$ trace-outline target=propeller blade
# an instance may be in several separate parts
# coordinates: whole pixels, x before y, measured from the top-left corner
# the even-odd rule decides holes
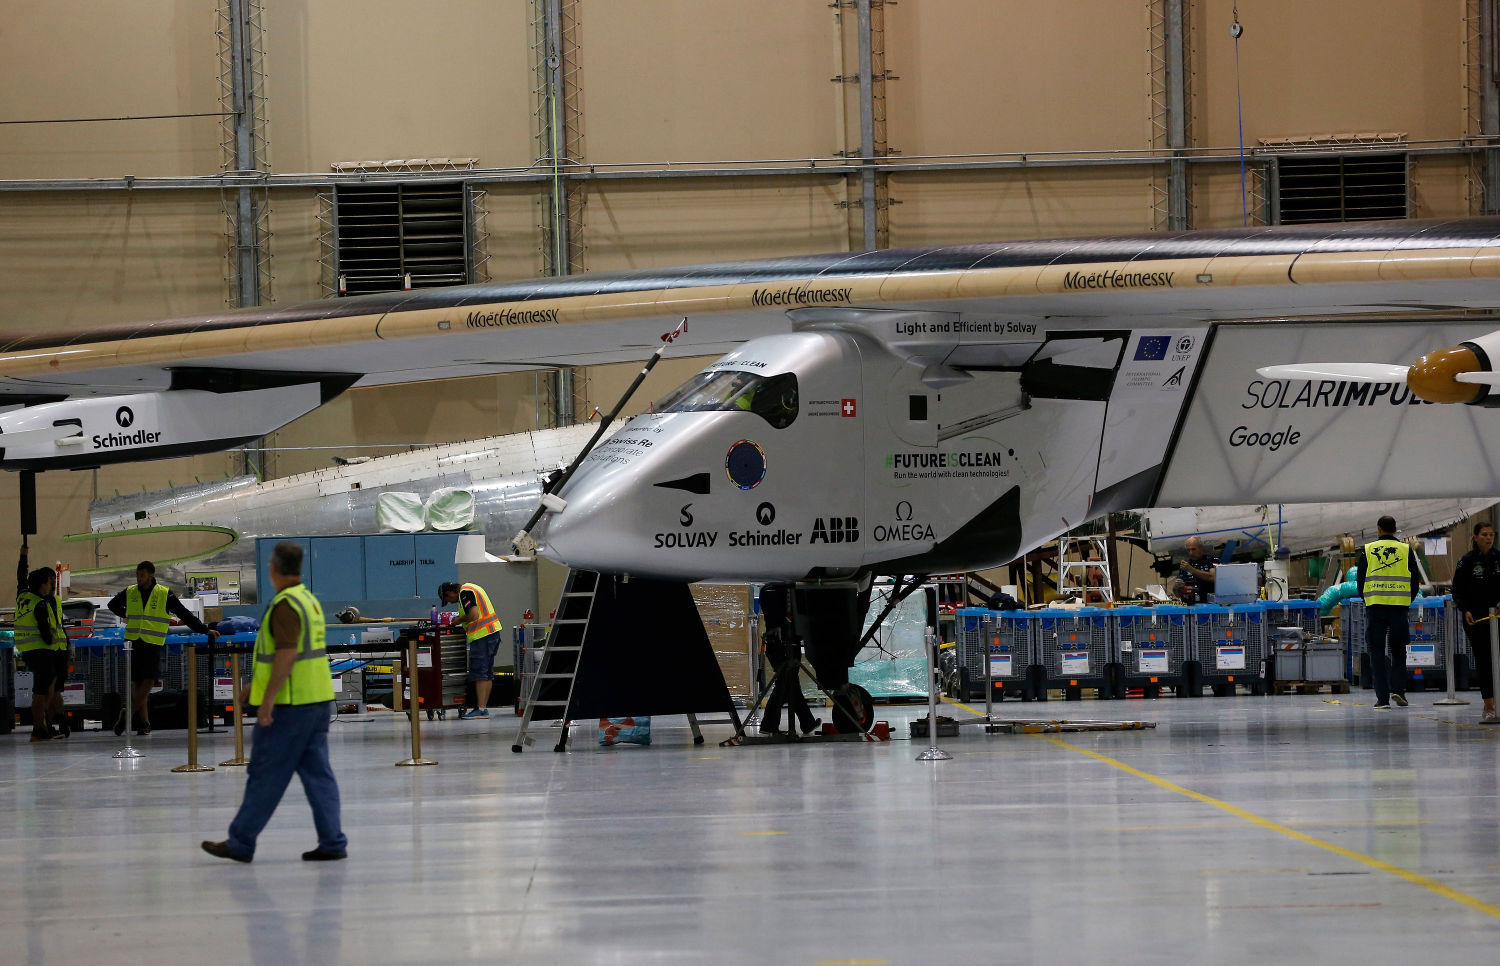
[[[1458,373],[1453,378],[1457,382],[1495,387],[1500,387],[1500,372],[1475,371]]]
[[[1404,383],[1409,370],[1408,366],[1374,363],[1335,362],[1331,363],[1297,363],[1262,367],[1255,370],[1261,377],[1272,379],[1305,380],[1321,380],[1326,379],[1364,383]]]
[[[47,427],[34,430],[18,431],[0,433],[0,448],[9,445],[33,444],[60,441],[73,437],[82,438],[82,430],[78,425],[68,425]]]

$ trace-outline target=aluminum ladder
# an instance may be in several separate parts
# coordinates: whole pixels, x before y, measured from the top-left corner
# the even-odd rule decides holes
[[[530,684],[521,724],[512,751],[519,754],[534,741],[529,732],[535,720],[562,720],[562,730],[554,750],[563,753],[566,749],[568,730],[566,715],[571,700],[578,667],[599,581],[599,573],[591,571],[570,570],[560,601],[547,635],[537,669]]]

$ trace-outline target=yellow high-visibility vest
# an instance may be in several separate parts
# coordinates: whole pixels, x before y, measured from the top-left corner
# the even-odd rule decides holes
[[[297,612],[302,627],[291,674],[274,698],[274,703],[280,705],[306,705],[333,701],[335,696],[326,648],[326,625],[322,607],[310,590],[299,582],[288,587],[274,597],[264,615],[255,645],[255,660],[252,677],[250,703],[257,706],[263,702],[272,673],[272,665],[276,651],[271,629],[270,615],[278,605],[285,602]]]
[[[464,583],[461,589],[471,592],[474,596],[479,615],[475,621],[471,622],[463,615],[463,623],[468,643],[472,643],[478,640],[503,630],[503,626],[496,613],[485,591],[474,583]]]
[[[163,646],[171,623],[167,608],[169,592],[165,586],[156,583],[152,588],[149,597],[143,601],[138,583],[128,588],[126,596],[127,621],[126,639],[137,640],[148,645]]]
[[[1412,577],[1410,565],[1410,547],[1405,543],[1392,539],[1380,539],[1365,545],[1363,549],[1366,564],[1364,581],[1361,589],[1366,606],[1383,605],[1408,607],[1412,599]]]
[[[14,625],[14,641],[17,652],[22,653],[36,649],[49,647],[53,650],[66,651],[68,647],[60,603],[55,596],[45,599],[27,590],[18,595]],[[48,607],[53,631],[59,638],[61,642],[49,645],[43,640],[37,618],[37,605]]]

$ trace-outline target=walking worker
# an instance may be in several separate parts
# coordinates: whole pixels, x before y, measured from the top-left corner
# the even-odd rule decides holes
[[[1366,656],[1370,663],[1376,698],[1374,710],[1388,710],[1392,701],[1402,708],[1408,704],[1405,694],[1406,664],[1406,646],[1409,640],[1408,609],[1417,589],[1411,566],[1411,547],[1396,539],[1396,522],[1388,514],[1377,521],[1378,539],[1363,546],[1357,560],[1357,583],[1366,607]]]
[[[500,646],[503,627],[486,592],[478,584],[446,582],[440,585],[440,598],[443,604],[458,604],[468,646],[468,669],[467,680],[475,684],[476,707],[461,714],[461,719],[489,718],[488,703],[494,679],[494,662]]]
[[[1481,722],[1485,724],[1500,724],[1500,718],[1495,709],[1490,633],[1491,620],[1500,620],[1496,615],[1500,599],[1500,552],[1495,549],[1495,527],[1488,523],[1478,523],[1473,528],[1472,549],[1461,558],[1455,567],[1452,588],[1454,602],[1464,621],[1464,630],[1468,638],[1483,702]]]
[[[294,773],[300,778],[311,808],[317,836],[317,848],[301,854],[304,861],[345,859],[347,840],[341,829],[339,791],[329,760],[327,738],[335,698],[325,643],[326,625],[322,606],[301,581],[303,551],[299,545],[284,541],[275,546],[270,563],[270,580],[277,593],[268,607],[255,643],[253,673],[246,704],[258,708],[243,800],[224,842],[203,841],[202,848],[211,855],[247,863],[253,860],[257,838],[273,814]]]
[[[54,595],[55,575],[51,569],[39,568],[27,574],[26,589],[18,594],[14,624],[14,643],[24,665],[33,674],[32,727],[31,742],[69,737],[70,729],[62,702],[62,686],[68,672],[70,646],[64,628],[60,603]]]
[[[132,703],[134,711],[133,721],[137,735],[151,734],[148,710],[148,699],[152,688],[160,678],[160,661],[172,615],[196,633],[207,635],[212,642],[219,636],[217,631],[209,628],[188,610],[168,587],[156,582],[154,563],[144,559],[136,568],[135,583],[115,595],[107,604],[107,609],[127,621],[125,638],[133,642],[131,666]],[[125,728],[125,712],[123,707],[114,725],[114,733],[121,736]]]

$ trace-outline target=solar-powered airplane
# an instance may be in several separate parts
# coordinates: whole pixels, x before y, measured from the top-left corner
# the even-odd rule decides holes
[[[717,578],[786,585],[822,686],[844,688],[872,577],[980,569],[1005,563],[1089,519],[1127,508],[1472,497],[1500,489],[1500,449],[1480,408],[1500,403],[1500,218],[1252,229],[850,253],[405,292],[104,329],[64,338],[28,337],[0,347],[0,389],[22,407],[0,414],[0,468],[44,469],[204,452],[269,433],[345,388],[540,367],[627,361],[651,347],[681,355],[726,354],[548,480],[543,522],[517,539],[575,568],[675,582]],[[1309,363],[1305,360],[1386,359],[1385,369]],[[692,324],[667,347],[660,334],[686,315]]]

